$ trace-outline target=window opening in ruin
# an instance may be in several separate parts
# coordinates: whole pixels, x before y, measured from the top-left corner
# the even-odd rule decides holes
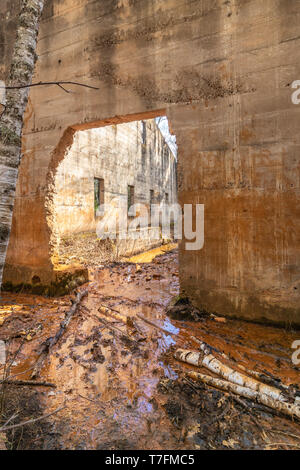
[[[128,185],[128,215],[133,215],[131,209],[135,202],[134,201],[134,186]]]
[[[95,216],[98,216],[103,214],[103,207],[102,207],[104,203],[104,179],[100,178],[94,178],[94,208]]]
[[[150,191],[150,218],[152,214],[152,206],[155,202],[154,195],[154,191],[152,188]]]
[[[144,121],[142,121],[142,144],[144,144],[145,146],[146,142],[147,133],[146,122]]]

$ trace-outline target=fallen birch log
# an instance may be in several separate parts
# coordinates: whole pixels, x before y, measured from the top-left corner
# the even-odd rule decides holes
[[[119,321],[126,324],[127,320],[127,316],[126,316],[122,314],[116,310],[109,307],[105,305],[101,305],[98,310],[102,314],[110,316]]]
[[[235,363],[235,366],[246,374],[251,376],[255,378],[255,379],[264,383],[271,386],[277,387],[282,390],[286,391],[287,393],[291,394],[288,386],[282,383],[280,379],[276,380],[276,378],[272,376],[267,373],[255,371],[256,370],[249,369],[239,363]],[[232,361],[228,355],[214,348],[200,340],[194,336],[191,336],[191,339],[197,343],[203,351],[208,351],[210,348],[210,352],[215,352],[227,361],[232,363]]]
[[[293,396],[294,399],[296,397],[295,396],[288,386],[283,383],[282,383],[281,379],[277,379],[270,374],[265,372],[261,372],[250,369],[248,369],[244,366],[240,364],[236,364],[238,368],[247,374],[266,384],[274,387],[277,388],[277,387],[288,394],[289,396]]]
[[[263,394],[275,400],[282,402],[287,402],[287,397],[278,389],[262,383],[235,370],[218,360],[210,351],[207,345],[204,343],[200,348],[203,353],[195,351],[179,349],[175,352],[175,358],[183,362],[199,367],[204,367],[216,374],[224,378],[230,382],[237,385],[242,386]]]
[[[79,305],[82,299],[88,294],[88,290],[83,290],[78,292],[75,300],[70,310],[66,313],[65,318],[60,324],[60,328],[54,337],[50,337],[43,343],[41,351],[38,359],[33,371],[31,375],[31,379],[38,377],[43,364],[46,357],[54,346],[64,334],[73,316],[76,312]]]
[[[278,400],[259,391],[254,390],[244,386],[235,384],[225,380],[216,378],[196,372],[192,371],[187,373],[187,376],[195,380],[200,380],[208,385],[209,385],[227,392],[231,392],[237,395],[242,396],[249,399],[257,402],[275,410],[281,413],[300,419],[300,408],[297,404],[293,403],[283,402]]]

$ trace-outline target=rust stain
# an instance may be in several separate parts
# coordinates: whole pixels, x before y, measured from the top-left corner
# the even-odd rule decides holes
[[[249,128],[245,127],[240,131],[240,137],[241,141],[246,142],[248,142],[254,135],[254,134]]]

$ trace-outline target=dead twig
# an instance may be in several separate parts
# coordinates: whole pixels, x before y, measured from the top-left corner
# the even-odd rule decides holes
[[[128,338],[128,340],[137,344],[138,346],[139,342],[138,341],[134,339],[129,337],[126,333],[117,327],[115,326],[113,326],[105,320],[103,319],[101,319],[94,315],[95,318],[105,326],[105,327],[114,331],[116,331],[127,338]]]
[[[41,82],[25,85],[8,86],[4,86],[0,87],[0,89],[5,89],[10,90],[19,89],[30,88],[40,86],[44,86],[55,85],[59,87],[65,91],[65,92],[70,93],[70,91],[65,89],[62,85],[73,85],[87,88],[97,90],[100,88],[89,85],[78,82],[68,81],[50,81],[48,82]]]
[[[300,449],[300,445],[298,445],[290,443],[285,443],[285,442],[283,443],[269,443],[268,442],[267,447],[273,446],[271,447],[276,446],[285,446],[294,447],[298,449]]]
[[[30,371],[35,367],[33,366],[32,366],[28,368],[23,371],[20,372],[16,374],[10,376],[6,376],[6,378],[0,381],[0,385],[1,384],[5,382],[7,382],[7,380],[10,380],[21,375],[25,374],[25,373]]]
[[[54,337],[50,337],[43,343],[41,352],[33,371],[31,375],[31,379],[38,377],[39,374],[45,359],[53,347],[59,340],[65,332],[74,314],[76,313],[78,306],[83,298],[89,293],[86,289],[82,291],[78,292],[75,300],[70,310],[66,313],[65,318],[61,323],[58,331]]]
[[[103,409],[104,405],[98,401],[94,400],[91,399],[80,394],[78,394],[78,396],[90,402],[95,404],[101,409]]]
[[[18,414],[19,415],[18,411],[17,413],[13,414],[6,422],[4,425],[5,428],[9,423],[10,422],[17,418]]]
[[[106,305],[102,304],[102,306],[98,309],[99,313],[101,313],[114,319],[115,320],[117,320],[123,324],[128,326],[128,327],[132,328],[139,337],[138,337],[137,341],[143,341],[147,338],[142,335],[141,336],[141,332],[133,318],[134,317],[128,316],[126,315],[117,310],[110,307]]]
[[[8,366],[7,368],[8,361],[5,364],[3,375],[4,379],[8,377],[10,375],[10,371],[13,364],[15,360],[22,348],[24,344],[25,340],[23,338],[23,340],[19,346],[19,347],[13,356]],[[4,407],[5,393],[6,385],[5,387],[5,382],[3,382],[1,388],[0,408],[0,413],[2,413]]]
[[[294,434],[285,432],[284,431],[276,430],[270,430],[269,428],[268,432],[272,433],[285,435],[299,440],[300,438],[299,434],[298,436]]]
[[[98,404],[96,401],[84,396],[80,394],[78,394],[78,396],[88,401],[93,403]]]
[[[253,407],[237,396],[231,395],[230,395],[234,401],[235,400],[238,403],[244,408],[246,409],[249,414],[250,418],[254,423],[260,430],[261,431],[265,433],[265,430],[256,418],[257,417],[254,417],[252,413]]]
[[[196,387],[195,387],[193,383],[185,377],[183,377],[183,380],[192,388],[195,393],[199,394],[200,392],[200,390]]]
[[[28,420],[21,423],[9,426],[4,426],[0,428],[0,432],[4,432],[21,427],[26,426],[24,425],[32,424],[36,422],[40,421],[49,417],[57,413],[66,407],[64,406],[62,407],[61,407],[52,412],[38,418]]]
[[[10,384],[8,385],[25,386],[42,386],[47,387],[56,388],[56,385],[52,383],[41,381],[43,382],[28,381],[16,380],[4,379],[1,383]]]
[[[184,340],[177,335],[158,325],[143,317],[142,315],[138,314],[137,313],[137,317],[146,323],[160,330],[166,334],[171,336],[172,337],[173,337],[178,341],[184,342]]]

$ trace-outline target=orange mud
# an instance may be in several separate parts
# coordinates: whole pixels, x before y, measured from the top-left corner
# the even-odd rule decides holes
[[[300,444],[299,425],[286,418],[275,416],[266,409],[253,408],[246,399],[241,405],[231,396],[205,386],[186,382],[183,373],[194,367],[177,362],[173,357],[175,346],[197,349],[189,336],[194,335],[220,350],[248,368],[271,373],[287,384],[299,384],[299,370],[291,362],[291,343],[300,337],[300,333],[233,320],[220,323],[211,318],[204,318],[199,322],[182,322],[169,319],[166,313],[167,306],[179,292],[177,252],[174,250],[145,262],[146,256],[136,259],[135,263],[114,263],[104,268],[91,270],[89,284],[81,288],[88,288],[88,294],[73,318],[65,334],[49,354],[38,380],[54,383],[56,388],[30,387],[44,415],[64,404],[65,408],[41,425],[37,431],[43,435],[36,445],[31,433],[20,445],[24,448],[65,449],[148,449],[297,448]],[[29,379],[42,343],[56,332],[71,304],[71,296],[55,299],[28,295],[3,293],[0,306],[0,340],[6,340],[9,350],[8,358],[14,362],[9,375],[19,380]],[[173,333],[176,337],[168,335],[139,319],[137,313]],[[21,395],[26,387],[6,386],[6,394],[16,389]],[[121,320],[127,316],[134,320],[128,324]],[[119,311],[107,310],[100,307],[107,307]],[[32,414],[31,408],[26,417]]]

